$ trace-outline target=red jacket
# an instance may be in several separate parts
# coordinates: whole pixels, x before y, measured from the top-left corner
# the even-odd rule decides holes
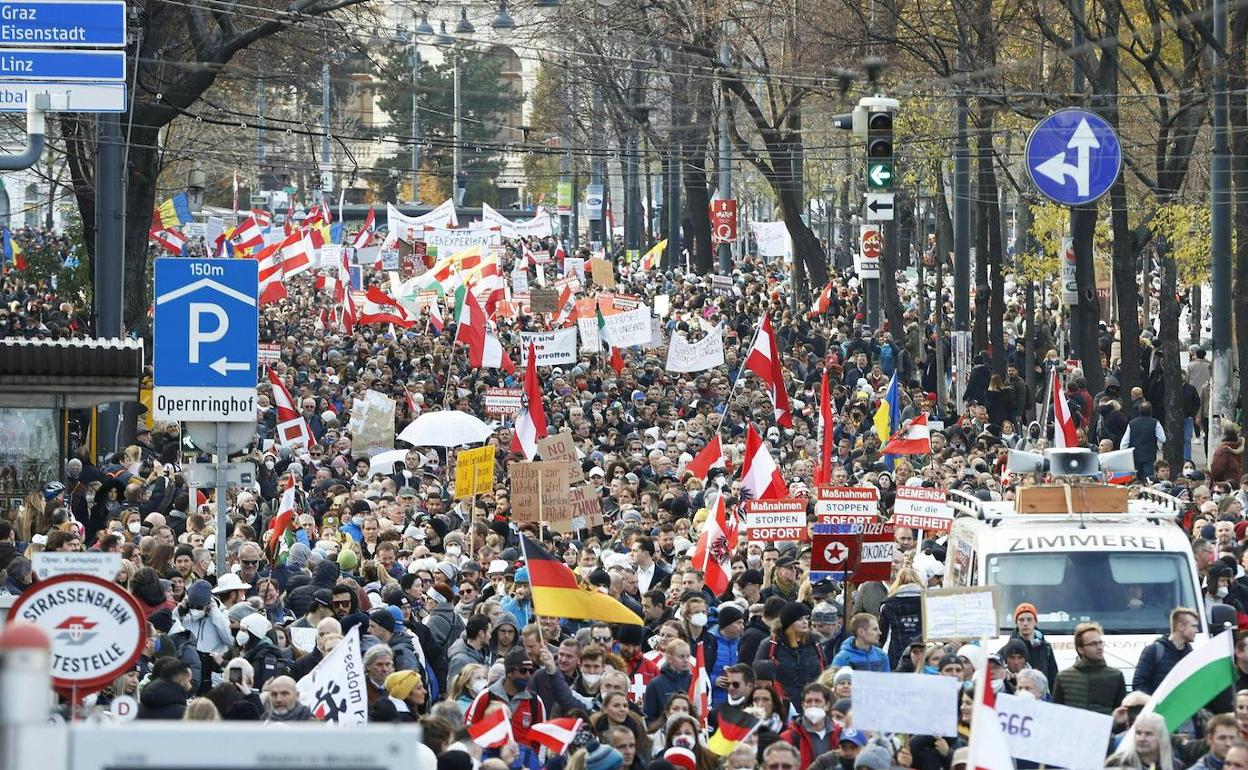
[[[809,731],[802,724],[802,719],[799,715],[781,734],[781,739],[798,748],[801,756],[800,767],[808,767],[816,758],[813,748]],[[829,750],[835,750],[839,743],[840,726],[829,720],[830,731],[828,737]]]
[[[544,704],[537,695],[529,691],[529,696],[517,702],[509,702],[502,685],[501,679],[478,694],[466,709],[464,717],[466,725],[484,719],[491,701],[498,701],[510,707],[512,728],[516,743],[536,750],[540,749],[540,745],[531,738],[529,728],[535,723],[547,720]]]

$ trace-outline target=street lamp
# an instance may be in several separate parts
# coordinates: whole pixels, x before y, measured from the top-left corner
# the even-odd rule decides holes
[[[516,25],[514,20],[509,13],[506,0],[500,0],[498,13],[495,18],[492,24],[493,29],[500,31],[514,29]]]
[[[197,161],[188,174],[186,189],[189,210],[193,213],[202,212],[206,182],[206,175],[201,165]]]
[[[435,31],[429,22],[427,12],[421,12],[420,21],[414,31],[416,36],[420,39],[428,39],[434,35]]]
[[[462,177],[462,155],[463,133],[460,60],[458,40],[446,33],[445,20],[434,43],[445,49],[452,63],[453,85],[453,157],[452,197],[456,205],[462,205],[465,190]],[[458,37],[465,37],[474,33],[475,29],[467,17],[466,9],[461,9],[460,21],[455,25],[455,32]]]

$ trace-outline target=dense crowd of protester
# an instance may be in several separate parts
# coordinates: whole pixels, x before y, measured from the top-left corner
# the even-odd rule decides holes
[[[745,258],[734,267],[730,292],[682,269],[643,272],[619,265],[616,291],[653,306],[658,295],[668,299],[663,331],[698,338],[723,324],[725,365],[684,375],[665,369],[665,346],[626,350],[618,372],[606,351],[581,351],[574,365],[539,368],[550,431],[571,433],[585,480],[602,504],[603,525],[570,534],[510,521],[509,464],[517,461],[508,420],[488,440],[499,448],[492,493],[455,500],[452,450],[413,446],[400,463],[379,473],[348,428],[353,406],[371,389],[395,400],[395,434],[420,413],[450,408],[485,417],[486,389],[519,386],[524,372],[471,367],[451,320],[439,334],[424,319],[406,331],[380,325],[324,330],[317,325],[334,298],[306,283],[263,311],[260,338],[281,348],[273,368],[295,400],[315,442],[295,449],[274,442],[278,415],[267,378],[260,383],[255,486],[232,491],[226,530],[216,530],[212,507],[179,473],[188,449],[176,424],[142,427],[135,444],[102,459],[76,448],[63,471],[0,521],[0,572],[5,592],[19,594],[35,583],[30,561],[37,550],[116,550],[124,559],[116,579],[146,611],[150,638],[138,665],[90,700],[99,711],[120,695],[138,699],[140,719],[303,721],[314,719],[297,686],[350,633],[361,637],[371,722],[419,722],[440,769],[569,767],[578,770],[765,770],[966,767],[975,673],[988,671],[993,689],[1112,715],[1119,738],[1168,671],[1192,649],[1202,612],[1217,603],[1248,609],[1248,580],[1239,564],[1248,530],[1243,517],[1242,440],[1231,427],[1208,467],[1170,468],[1156,457],[1163,435],[1148,393],[1120,394],[1112,374],[1104,394],[1089,394],[1078,370],[1063,372],[1082,444],[1099,449],[1135,448],[1139,480],[1182,500],[1204,586],[1204,608],[1174,608],[1170,633],[1147,648],[1130,683],[1104,660],[1101,628],[1091,622],[1076,629],[1077,663],[1061,670],[1037,620],[1044,610],[1024,603],[1013,609],[1014,632],[1000,650],[923,639],[920,596],[945,576],[943,541],[897,526],[891,578],[854,587],[811,575],[808,543],[739,541],[727,591],[712,592],[690,554],[708,519],[708,487],[737,511],[747,425],[760,427],[793,497],[811,499],[820,457],[819,382],[828,372],[834,425],[831,485],[877,487],[881,518],[890,518],[898,486],[961,489],[986,500],[1012,500],[1015,482],[1003,469],[1007,449],[1043,450],[1051,440],[1044,393],[1027,383],[1020,307],[1007,301],[1008,369],[995,373],[982,355],[969,371],[965,407],[932,432],[930,453],[885,463],[873,416],[894,374],[901,386],[902,423],[936,408],[939,340],[911,285],[903,285],[904,329],[864,327],[857,279],[837,275],[827,309],[812,313],[791,304],[787,276],[766,262]],[[1126,752],[1106,746],[1112,767],[1248,769],[1248,692],[1214,703],[1174,736],[1146,714]],[[853,726],[853,679],[859,671],[919,673],[961,681],[957,733],[946,735],[869,734]],[[576,620],[536,612],[519,534],[539,539],[585,583],[606,592],[639,616],[641,625]],[[80,311],[42,281],[4,274],[0,334],[58,337],[81,327]],[[794,427],[777,427],[772,399],[743,363],[762,315],[772,316]],[[724,757],[707,748],[724,703],[754,714],[760,726]],[[515,743],[483,750],[464,730],[498,701],[508,707]],[[288,479],[298,489],[293,543],[273,550],[266,539]],[[529,732],[533,725],[560,716],[583,720],[566,754],[550,751]],[[1045,310],[1032,334],[1042,357],[1033,384],[1060,363],[1054,317]],[[515,314],[495,319],[500,340],[518,363],[519,332],[546,329],[549,318]],[[1197,418],[1210,373],[1203,351],[1194,350],[1186,378],[1193,395],[1189,440],[1205,428]],[[727,465],[701,478],[685,467],[718,433]],[[711,685],[709,715],[702,714],[689,693],[697,649]],[[1237,689],[1248,684],[1247,640],[1236,647]],[[214,570],[216,548],[226,551],[229,571]],[[1107,328],[1105,351],[1112,364],[1116,342]]]

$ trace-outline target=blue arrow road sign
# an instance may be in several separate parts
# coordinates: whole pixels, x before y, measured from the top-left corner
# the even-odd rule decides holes
[[[1042,194],[1061,205],[1076,206],[1097,200],[1109,190],[1121,171],[1122,161],[1121,145],[1113,128],[1100,115],[1080,109],[1068,109],[1053,113],[1036,125],[1028,139],[1025,155],[1029,176]]]
[[[42,0],[0,0],[0,45],[71,47],[123,47],[126,42],[126,3],[107,0],[96,0],[88,2],[50,2]]]
[[[225,422],[254,420],[258,340],[258,264],[255,260],[162,258],[155,261],[155,306],[153,348],[153,406],[157,419]]]
[[[126,72],[124,51],[98,51],[43,49],[0,49],[0,80],[101,81],[124,81]]]

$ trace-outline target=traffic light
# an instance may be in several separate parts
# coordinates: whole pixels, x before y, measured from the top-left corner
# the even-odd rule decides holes
[[[867,154],[869,159],[891,162],[894,154],[893,145],[893,115],[892,111],[873,110],[868,113],[867,126]]]

